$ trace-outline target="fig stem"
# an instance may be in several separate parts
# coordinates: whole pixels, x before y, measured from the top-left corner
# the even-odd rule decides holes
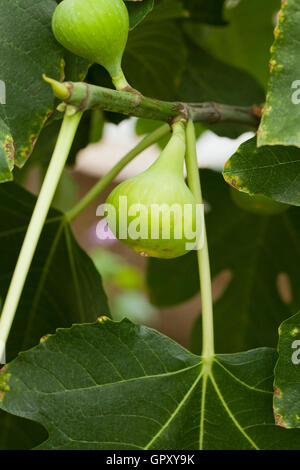
[[[181,117],[186,120],[191,119],[195,122],[201,122],[207,124],[214,124],[222,122],[241,124],[245,126],[245,130],[254,130],[258,127],[260,120],[258,109],[263,109],[256,105],[248,107],[233,106],[229,105],[210,102],[204,103],[195,103],[167,102],[146,97],[137,91],[133,92],[131,87],[119,90],[115,90],[85,83],[79,82],[68,82],[55,84],[55,80],[48,80],[55,95],[66,103],[78,109],[78,111],[84,111],[90,109],[100,109],[104,111],[109,111],[137,117],[162,121],[171,123]],[[65,98],[61,96],[68,91],[68,96]],[[121,87],[125,84],[120,82],[116,87]]]
[[[131,88],[128,82],[127,81],[122,69],[121,68],[117,76],[111,76],[112,80],[113,83],[116,89],[116,90],[120,90],[129,89]]]
[[[107,187],[128,163],[129,163],[137,156],[146,149],[170,133],[170,128],[168,124],[164,124],[143,139],[127,154],[104,176],[92,188],[72,209],[65,214],[66,217],[69,222],[76,218],[82,211],[86,209],[95,198],[103,191],[107,188]]]
[[[27,230],[19,256],[2,311],[0,322],[0,359],[4,353],[5,347],[26,280],[38,243],[47,216],[61,176],[75,136],[82,114],[78,113],[71,117],[65,114],[56,145],[37,201]]]
[[[159,157],[152,166],[152,168],[156,167],[157,169],[161,168],[163,172],[165,167],[167,163],[169,172],[174,172],[179,174],[183,172],[184,157],[186,149],[186,134],[185,136],[186,121],[181,120],[173,123],[171,127],[172,129],[172,136],[171,138]]]
[[[214,355],[214,334],[213,311],[213,306],[211,280],[211,275],[207,237],[205,222],[204,218],[204,224],[203,228],[204,232],[204,244],[202,248],[197,250],[198,263],[199,269],[202,312],[202,359],[211,365]],[[203,204],[203,200],[198,166],[196,146],[196,138],[194,125],[192,120],[189,120],[186,130],[187,150],[186,155],[187,178],[189,187],[196,200],[197,204]]]

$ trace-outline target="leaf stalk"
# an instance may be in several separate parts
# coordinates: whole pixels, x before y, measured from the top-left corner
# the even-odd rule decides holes
[[[204,220],[204,224],[203,228],[204,232],[204,243],[203,247],[197,250],[198,263],[200,280],[200,285],[202,309],[202,357],[204,362],[211,365],[214,355],[214,333],[213,310],[213,306],[211,280],[211,275],[209,255],[205,219]],[[195,130],[193,122],[189,120],[186,131],[187,143],[186,160],[188,184],[196,200],[197,204],[203,204],[203,200],[198,165],[196,147],[196,139]]]

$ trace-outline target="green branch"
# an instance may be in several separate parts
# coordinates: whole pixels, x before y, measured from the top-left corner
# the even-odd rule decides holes
[[[73,113],[90,109],[98,109],[149,119],[164,121],[170,123],[177,119],[183,118],[186,120],[190,119],[195,122],[200,122],[208,124],[213,124],[222,122],[231,123],[242,124],[251,129],[256,129],[259,124],[262,109],[258,106],[246,107],[232,106],[210,102],[204,103],[195,103],[167,102],[145,97],[138,92],[130,91],[118,91],[102,87],[79,82],[78,83],[70,82],[61,83],[44,76],[44,79],[52,86],[55,96],[64,102],[59,109],[64,110],[66,105],[68,104]]]

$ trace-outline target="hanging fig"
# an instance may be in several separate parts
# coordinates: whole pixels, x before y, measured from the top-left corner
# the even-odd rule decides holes
[[[260,215],[276,215],[286,211],[291,205],[283,203],[272,199],[260,194],[256,195],[250,195],[232,188],[230,188],[231,194],[232,199],[238,207],[247,211],[253,213]]]
[[[128,12],[123,0],[63,0],[57,7],[54,13],[52,23],[52,29],[57,40],[67,49],[77,55],[87,59],[93,63],[97,63],[105,67],[110,74],[117,88],[123,88],[128,85],[123,74],[121,67],[122,56],[126,45],[129,27],[129,19]]]
[[[197,244],[202,229],[200,217],[202,212],[198,208],[194,197],[184,180],[183,167],[185,152],[185,129],[183,123],[176,123],[173,127],[173,134],[168,144],[154,164],[144,172],[122,183],[113,190],[106,202],[106,219],[111,230],[117,238],[142,255],[160,258],[174,258],[185,254]]]

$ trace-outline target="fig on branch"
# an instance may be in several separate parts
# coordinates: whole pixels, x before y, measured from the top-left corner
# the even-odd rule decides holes
[[[246,193],[239,191],[233,188],[230,188],[231,194],[232,199],[237,206],[249,212],[261,215],[276,215],[286,211],[290,206],[289,204],[282,203],[267,197],[263,195],[250,195]]]
[[[117,88],[123,88],[128,85],[123,74],[121,67],[121,63],[128,36],[129,26],[129,17],[128,12],[123,0],[63,0],[57,7],[54,13],[52,21],[52,28],[57,41],[61,43],[65,48],[77,55],[87,59],[92,63],[96,62],[106,68],[115,83]]]
[[[106,217],[108,225],[116,237],[141,255],[162,258],[174,258],[184,255],[198,244],[202,229],[202,209],[197,206],[195,198],[185,183],[183,172],[183,166],[186,146],[185,141],[185,125],[180,122],[173,125],[173,134],[168,144],[154,164],[144,172],[122,183],[113,190],[106,202]]]

